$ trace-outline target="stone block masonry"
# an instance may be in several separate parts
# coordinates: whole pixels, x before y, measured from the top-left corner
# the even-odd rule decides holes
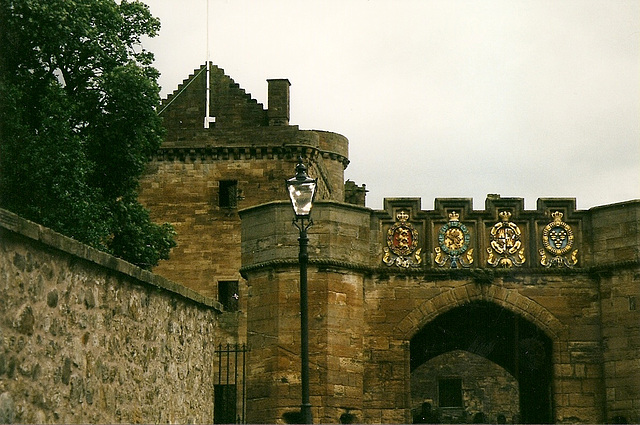
[[[615,420],[638,421],[639,335],[637,228],[640,206],[638,200],[578,212],[572,199],[541,199],[537,210],[525,211],[520,198],[490,198],[485,211],[474,211],[468,199],[437,199],[434,211],[422,210],[418,199],[388,198],[383,212],[331,201],[317,201],[313,208],[314,226],[309,229],[309,282],[311,401],[314,418],[321,423],[336,422],[346,414],[363,423],[408,423],[424,403],[430,403],[444,421],[505,420],[528,423],[602,423]],[[297,244],[295,228],[289,224],[290,206],[281,200],[241,210],[242,272],[248,286],[247,341],[253,350],[250,354],[247,404],[248,420],[269,423],[285,420],[285,415],[296,410],[300,402]],[[465,270],[440,267],[432,255],[439,241],[438,232],[454,209],[469,227],[476,260]],[[501,211],[511,211],[514,222],[521,224],[526,258],[521,267],[493,268],[486,247],[496,222],[505,222]],[[577,265],[568,260],[551,267],[545,266],[539,253],[544,245],[542,236],[549,223],[572,230],[576,249],[583,253]],[[423,261],[386,263],[385,250],[393,240],[388,236],[398,221],[412,223]],[[460,395],[448,399],[439,395],[440,388],[450,384],[449,391]],[[613,242],[622,249],[613,257],[607,248]],[[563,211],[566,228],[555,218],[554,211]]]
[[[220,305],[192,291],[18,217],[0,209],[0,361],[0,422],[52,423],[191,423],[212,421],[214,345],[231,342],[217,327]]]

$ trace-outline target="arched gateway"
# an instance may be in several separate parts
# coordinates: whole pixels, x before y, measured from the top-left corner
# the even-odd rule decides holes
[[[480,356],[501,367],[517,381],[519,400],[513,400],[512,404],[517,404],[517,408],[507,409],[492,398],[508,398],[500,390],[498,378],[492,378],[489,367],[469,368],[469,361],[446,368],[441,367],[431,368],[431,376],[427,376],[429,382],[436,382],[429,392],[421,394],[423,398],[430,395],[429,401],[442,410],[439,414],[448,412],[450,418],[458,422],[465,418],[480,415],[493,423],[502,414],[508,422],[535,423],[552,423],[552,382],[553,378],[552,341],[541,329],[521,317],[495,304],[482,301],[475,301],[452,309],[442,314],[422,328],[410,341],[411,388],[418,394],[425,377],[416,376],[416,371],[436,357],[459,350]],[[412,401],[424,401],[412,393]],[[497,389],[491,390],[492,384],[498,385]]]
[[[423,209],[419,198],[388,198],[380,211],[364,208],[366,188],[343,178],[349,161],[347,137],[327,131],[305,130],[289,123],[289,80],[268,80],[268,108],[257,102],[219,67],[202,65],[165,100],[159,112],[168,131],[141,184],[140,198],[159,222],[171,221],[178,234],[178,246],[156,272],[207,296],[218,297],[226,310],[220,319],[223,342],[247,343],[246,393],[238,387],[237,400],[245,399],[248,423],[281,423],[293,419],[300,403],[300,331],[298,243],[289,203],[283,182],[294,174],[297,158],[301,155],[311,177],[319,179],[309,238],[309,296],[310,394],[314,420],[318,423],[356,422],[377,423],[410,423],[415,396],[430,399],[435,410],[439,397],[411,390],[411,375],[440,370],[455,376],[455,366],[467,361],[467,378],[476,366],[487,369],[492,379],[504,379],[507,398],[518,397],[517,407],[497,406],[526,420],[572,423],[602,423],[615,420],[640,421],[638,350],[640,343],[640,284],[640,200],[578,210],[573,198],[539,199],[535,209],[525,210],[524,199],[488,195],[483,210],[474,210],[471,198],[436,198],[432,209]],[[539,358],[543,360],[535,375],[552,376],[552,389],[537,397],[548,381],[528,378],[523,370]],[[239,407],[216,399],[214,410],[235,411]],[[481,413],[480,404],[468,404],[469,414]],[[407,173],[407,168],[398,164],[387,173]],[[552,397],[539,408],[529,408],[548,394]],[[204,117],[216,119],[207,129],[201,128]],[[499,343],[508,348],[499,355]]]
[[[501,415],[510,422],[533,423],[549,423],[554,421],[553,405],[554,343],[559,350],[566,337],[567,329],[548,310],[513,290],[470,283],[453,290],[442,293],[424,302],[400,322],[399,329],[410,326],[405,332],[410,348],[410,376],[414,417],[422,403],[428,403],[432,410],[432,420],[436,420],[438,415],[449,415],[446,419],[460,422],[479,414],[488,421],[497,421]],[[448,359],[449,367],[424,367],[437,356],[463,351],[483,358],[501,368],[517,382],[518,398],[510,409],[490,398],[506,398],[498,389],[491,391],[492,380],[488,365],[481,365],[474,371],[469,367],[470,359],[462,353],[456,356],[467,358],[457,368],[452,366],[452,358]]]

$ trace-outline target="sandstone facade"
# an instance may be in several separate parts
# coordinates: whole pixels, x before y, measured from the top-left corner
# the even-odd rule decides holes
[[[176,281],[206,296],[217,298],[219,281],[237,280],[243,286],[239,271],[240,221],[237,210],[267,202],[287,199],[283,182],[293,174],[298,156],[309,160],[309,172],[318,177],[319,199],[344,201],[344,169],[347,165],[348,147],[346,138],[338,134],[324,131],[300,130],[296,125],[289,125],[289,80],[269,80],[269,108],[265,109],[219,68],[212,65],[210,71],[211,90],[210,113],[216,119],[207,130],[204,125],[207,68],[203,65],[188,78],[164,102],[158,113],[163,117],[167,133],[163,145],[151,161],[141,182],[140,199],[150,210],[154,219],[173,224],[177,232],[177,247],[172,250],[171,259],[160,264],[154,272]],[[230,184],[231,194],[222,188]]]
[[[310,235],[310,284],[311,390],[315,421],[409,422],[421,399],[439,407],[439,394],[433,394],[434,372],[422,381],[417,371],[439,356],[460,352],[484,358],[501,371],[488,377],[460,369],[467,419],[480,412],[490,421],[506,418],[525,421],[598,422],[617,419],[640,420],[637,387],[640,338],[637,309],[639,244],[637,201],[578,211],[572,199],[540,199],[536,210],[526,211],[522,199],[489,196],[483,211],[474,211],[469,199],[437,199],[433,210],[424,210],[419,199],[388,199],[381,212],[364,208],[365,187],[343,181],[343,171],[348,163],[347,139],[334,133],[302,130],[289,123],[289,81],[268,79],[269,108],[264,108],[219,68],[211,66],[210,129],[203,128],[207,67],[196,70],[164,103],[160,111],[169,132],[143,180],[141,198],[159,221],[170,221],[178,228],[178,248],[156,271],[210,297],[220,297],[220,281],[238,280],[239,304],[238,341],[248,343],[247,420],[251,422],[285,422],[298,409],[300,389],[297,235],[286,199],[283,181],[294,173],[296,158],[301,155],[320,188]],[[505,385],[510,376],[518,382],[519,404],[481,401],[480,392]],[[234,202],[222,202],[229,184],[236,185]],[[451,339],[437,336],[439,331],[454,335]]]
[[[314,206],[314,225],[310,230],[309,302],[310,306],[311,400],[317,422],[336,422],[347,413],[366,423],[401,423],[411,421],[411,411],[419,407],[421,401],[412,397],[411,387],[428,386],[434,375],[421,384],[415,381],[422,350],[435,352],[456,349],[480,353],[519,379],[521,396],[520,420],[531,422],[601,423],[619,416],[635,422],[639,417],[637,351],[640,344],[640,316],[633,300],[638,296],[639,258],[637,225],[640,215],[640,202],[636,201],[585,211],[574,211],[572,200],[540,200],[536,211],[524,211],[522,198],[489,198],[486,211],[472,211],[470,200],[437,199],[435,211],[423,211],[416,199],[389,199],[383,212],[323,201]],[[243,274],[248,280],[248,341],[251,347],[247,414],[250,421],[279,421],[299,404],[299,336],[296,257],[296,231],[289,225],[290,207],[285,203],[271,203],[242,211]],[[486,249],[468,269],[439,267],[431,254],[438,245],[438,228],[446,222],[449,211],[455,208],[471,230],[470,245],[481,252],[501,209],[514,211],[513,221],[525,224],[526,267],[494,268],[489,263]],[[551,220],[550,211],[562,209],[572,226],[580,257],[575,267],[543,267],[539,252],[541,231]],[[389,266],[383,261],[388,232],[399,210],[407,212],[418,233],[418,246],[422,248],[424,262],[413,268]],[[484,412],[467,412],[469,422],[475,413],[484,413],[489,421],[496,421],[498,412],[515,417],[512,407],[504,406]],[[421,336],[442,316],[451,320],[437,325],[448,332],[445,337]],[[466,378],[467,389],[478,384],[468,380],[468,369],[460,369],[457,376]],[[472,314],[468,328],[460,330],[455,323]],[[615,256],[599,255],[610,244],[618,250]],[[505,325],[493,325],[500,314],[508,318]],[[468,400],[467,408],[479,407],[478,398]],[[476,315],[487,304],[488,318]],[[431,394],[425,399],[437,402],[437,394]],[[482,334],[493,326],[495,333]]]

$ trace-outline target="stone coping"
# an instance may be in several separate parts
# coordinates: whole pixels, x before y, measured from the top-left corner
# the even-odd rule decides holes
[[[373,209],[369,207],[328,200],[316,200],[313,205],[326,204],[330,204],[368,212],[374,214],[383,214],[387,211],[384,209]],[[629,206],[640,206],[640,199],[634,199],[610,204],[595,206],[586,210],[576,210],[576,212],[587,212],[619,208]],[[240,214],[255,209],[261,209],[276,204],[285,204],[290,205],[289,201],[273,201],[256,205],[239,210]],[[396,198],[385,198],[385,203],[401,202],[405,204],[413,202],[420,204],[422,199],[418,197],[398,197]],[[436,202],[446,202],[463,201],[472,206],[473,198],[436,198]],[[544,201],[570,201],[574,198],[539,198],[537,202]],[[417,213],[434,213],[438,212],[438,208],[431,210],[418,209]],[[538,208],[533,210],[523,210],[523,213],[542,214]],[[486,213],[488,209],[482,210],[470,209],[470,213]],[[524,198],[499,198],[502,200],[524,200]]]
[[[93,263],[110,270],[116,271],[141,282],[181,296],[195,302],[222,312],[223,308],[219,302],[196,292],[191,289],[149,271],[145,270],[119,258],[91,247],[71,238],[58,233],[48,228],[23,218],[7,210],[0,209],[0,229],[5,229],[73,256]]]
[[[640,204],[640,199],[630,199],[632,200],[623,201],[610,204],[595,206],[589,209],[589,211],[598,211],[614,207],[617,208]]]

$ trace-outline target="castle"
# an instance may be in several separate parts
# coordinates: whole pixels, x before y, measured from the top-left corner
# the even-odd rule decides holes
[[[218,67],[202,65],[165,100],[159,110],[167,130],[165,142],[150,162],[141,184],[140,198],[157,221],[175,225],[178,245],[151,275],[5,212],[0,215],[0,281],[4,300],[4,351],[0,356],[0,406],[11,405],[22,420],[146,421],[280,423],[294,421],[301,402],[298,242],[284,181],[293,175],[299,155],[319,184],[309,236],[309,314],[311,406],[315,423],[409,423],[425,406],[429,420],[445,422],[594,423],[640,420],[640,229],[640,200],[576,211],[574,199],[539,198],[536,210],[525,210],[523,199],[488,195],[484,210],[474,210],[471,199],[438,198],[430,210],[417,198],[387,198],[381,211],[365,207],[365,187],[343,179],[349,161],[347,138],[331,132],[301,129],[289,123],[289,80],[268,80],[268,108],[258,103]],[[40,380],[57,398],[58,406],[37,388]],[[209,84],[210,104],[203,101]],[[28,416],[28,407],[40,416]]]

